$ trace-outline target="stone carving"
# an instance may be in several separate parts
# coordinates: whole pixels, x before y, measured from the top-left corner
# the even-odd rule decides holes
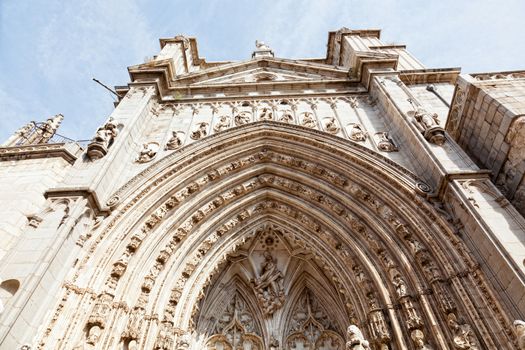
[[[425,336],[423,332],[419,329],[415,329],[411,331],[410,336],[413,342],[416,349],[419,350],[432,350],[432,349],[429,345],[425,344]]]
[[[265,261],[261,264],[261,275],[258,277],[252,280],[252,284],[259,302],[266,316],[270,316],[283,305],[285,298],[283,283],[283,277],[281,271],[278,269],[276,260],[272,257],[269,251],[265,251],[264,254]]]
[[[100,294],[95,305],[88,319],[87,326],[88,329],[86,342],[89,344],[95,345],[100,337],[103,328],[105,328],[108,316],[111,311],[112,307],[113,296],[106,293]]]
[[[292,124],[294,120],[292,113],[292,111],[288,110],[284,110],[286,111],[283,111],[281,116],[279,117],[279,121],[285,123]]]
[[[490,80],[504,80],[521,79],[525,78],[525,72],[513,72],[511,73],[499,73],[472,74],[472,75],[475,79],[479,81]]]
[[[395,286],[396,292],[399,298],[401,298],[407,296],[407,289],[406,284],[400,273],[395,269],[391,269],[390,272],[391,277],[393,285]]]
[[[264,107],[261,112],[259,116],[259,120],[264,121],[274,120],[273,119],[273,112],[269,109],[270,108]]]
[[[377,302],[374,297],[374,299],[369,299],[369,308],[373,310],[378,309],[369,313],[369,324],[372,332],[372,337],[379,346],[380,350],[386,350],[389,348],[388,345],[390,341],[390,335],[387,324],[382,311],[378,308]]]
[[[246,111],[242,112],[241,112],[234,117],[234,121],[236,126],[239,126],[247,124],[251,121],[251,113]]]
[[[454,345],[456,349],[477,350],[479,349],[478,343],[475,335],[469,324],[458,322],[456,315],[454,313],[450,313],[447,317],[448,324],[452,332]]]
[[[525,322],[521,320],[515,320],[513,324],[515,329],[517,340],[518,346],[520,350],[525,350]]]
[[[92,160],[100,159],[106,155],[109,149],[113,143],[118,134],[118,127],[110,116],[108,121],[101,127],[97,129],[95,137],[92,140],[87,147],[87,156]]]
[[[183,333],[179,338],[177,342],[176,350],[181,350],[190,349],[191,347],[192,339],[191,334],[187,333]]]
[[[226,115],[223,115],[219,117],[219,120],[214,127],[214,131],[217,132],[218,132],[222,131],[230,127],[230,117]]]
[[[147,143],[143,143],[142,148],[139,152],[139,154],[136,160],[137,163],[146,163],[152,161],[155,157],[160,147],[159,143],[155,142],[151,142]]]
[[[135,307],[130,313],[126,327],[121,336],[121,338],[128,342],[128,349],[131,349],[134,345],[136,348],[136,344],[140,334],[145,312],[142,307]]]
[[[269,46],[264,42],[262,41],[256,40],[255,45],[257,50],[271,50]]]
[[[31,215],[27,217],[29,226],[34,228],[38,228],[38,227],[43,220],[41,217],[35,214],[36,215]]]
[[[328,316],[313,293],[305,289],[302,294],[293,310],[291,324],[285,343],[288,346],[284,349],[326,349],[343,350],[345,345],[344,340],[335,329],[331,319]]]
[[[359,107],[359,102],[357,98],[358,97],[353,96],[348,98],[348,101],[351,107],[354,109]]]
[[[366,140],[366,136],[367,136],[366,132],[362,129],[361,125],[357,123],[352,123],[351,126],[349,133],[349,138],[354,141],[358,142],[362,142]]]
[[[162,322],[160,326],[159,332],[158,332],[154,347],[155,350],[172,350],[175,344],[173,332],[172,328],[172,324],[169,322]]]
[[[215,334],[210,337],[206,342],[206,349],[244,349],[263,350],[262,343],[261,332],[258,328],[253,315],[240,295],[236,293],[227,306],[223,313],[217,320],[214,330]]]
[[[279,345],[280,345],[278,340],[273,336],[272,336],[270,340],[269,346],[270,350],[279,350]]]
[[[303,112],[302,115],[301,125],[308,128],[316,128],[317,124],[314,116],[313,113],[307,112]]]
[[[456,139],[458,134],[458,128],[461,120],[463,109],[465,105],[466,98],[466,92],[464,86],[457,85],[456,90],[453,101],[453,104],[450,110],[449,115],[447,119],[447,123],[446,127],[448,132],[451,134],[454,139]]]
[[[165,148],[167,150],[174,150],[182,146],[183,142],[182,136],[183,138],[184,133],[181,131],[172,131],[172,136],[167,142]]]
[[[377,146],[380,151],[387,152],[393,152],[398,151],[398,149],[390,138],[388,132],[379,132],[374,135],[375,137]]]
[[[190,135],[190,138],[194,140],[198,140],[207,136],[208,133],[207,129],[209,124],[206,122],[199,122],[201,123],[197,123],[195,128],[193,130]]]
[[[340,128],[335,118],[336,117],[328,117],[330,118],[325,118],[325,121],[324,125],[326,132],[333,134],[337,134],[339,132]]]
[[[407,114],[415,119],[415,124],[418,129],[429,142],[439,145],[443,145],[445,141],[445,135],[444,130],[439,124],[439,119],[437,114],[428,112],[422,108],[418,108],[416,111],[412,111]]]
[[[354,325],[350,325],[347,330],[346,350],[366,350],[370,349],[368,341],[365,340],[363,335],[361,331],[358,327]]]

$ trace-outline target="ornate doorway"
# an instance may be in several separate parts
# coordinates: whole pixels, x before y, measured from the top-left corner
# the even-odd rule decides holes
[[[197,322],[197,333],[206,334],[206,348],[210,350],[244,349],[282,349],[297,350],[301,349],[344,350],[343,330],[347,322],[344,310],[344,304],[330,280],[311,254],[295,239],[293,234],[273,224],[266,224],[256,230],[251,239],[244,244],[230,257],[207,290],[202,302],[202,307]]]

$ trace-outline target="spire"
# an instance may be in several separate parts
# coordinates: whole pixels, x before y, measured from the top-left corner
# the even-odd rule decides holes
[[[32,121],[20,128],[1,146],[3,147],[8,147],[46,143],[53,137],[64,118],[63,114],[58,114],[46,120],[44,123],[39,123]]]
[[[252,54],[252,58],[267,57],[274,57],[274,53],[272,49],[266,44],[262,41],[256,40],[255,43],[256,48],[254,52]]]

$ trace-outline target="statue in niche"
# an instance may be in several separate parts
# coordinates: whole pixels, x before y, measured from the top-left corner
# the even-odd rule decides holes
[[[150,161],[154,159],[157,154],[159,148],[159,144],[156,142],[148,142],[150,143],[145,143],[142,145],[142,149],[140,150],[138,158],[136,160],[137,163],[145,163]]]
[[[270,108],[264,107],[261,112],[259,116],[259,120],[265,121],[272,120],[273,118],[273,114],[271,110],[269,109]]]
[[[411,331],[411,338],[413,342],[416,349],[419,350],[432,350],[432,348],[426,344],[425,343],[425,336],[423,332],[419,329],[415,329]]]
[[[353,123],[351,128],[349,132],[349,136],[351,140],[358,142],[362,142],[366,140],[366,132],[362,129],[361,125],[357,123]]]
[[[350,325],[347,330],[346,350],[365,350],[369,349],[369,342],[365,340],[363,335],[360,329],[355,325]]]
[[[249,123],[251,118],[249,112],[241,112],[234,117],[234,121],[236,126],[240,126]]]
[[[329,133],[333,134],[337,134],[338,133],[340,129],[336,122],[335,117],[328,117],[325,123],[325,130]]]
[[[285,123],[289,123],[287,124],[293,123],[293,116],[291,111],[287,110],[285,112],[284,110],[279,120],[279,121]]]
[[[108,121],[101,127],[97,129],[96,134],[92,140],[87,147],[87,154],[90,159],[94,160],[99,159],[106,155],[110,146],[113,144],[115,138],[117,137],[118,131],[117,125],[114,123],[112,118],[110,117]]]
[[[520,350],[525,350],[525,322],[521,320],[515,320],[513,324],[515,328],[516,336],[517,334],[517,340],[518,346]]]
[[[405,282],[398,270],[394,269],[390,269],[391,278],[392,282],[396,290],[396,292],[399,298],[400,298],[404,297],[408,295],[406,283]]]
[[[182,134],[183,136],[184,133],[180,131],[172,131],[172,136],[168,141],[165,147],[166,150],[174,150],[182,146],[183,141],[179,135],[180,134]]]
[[[429,113],[424,109],[419,107],[416,111],[412,111],[407,114],[413,117],[416,123],[415,124],[418,129],[424,136],[429,142],[439,145],[443,145],[445,141],[445,134],[443,128],[439,124],[439,119],[437,113]]]
[[[378,149],[384,152],[394,152],[398,150],[390,138],[388,134],[388,132],[379,132],[375,134],[375,135],[377,139],[377,145]]]
[[[305,112],[301,115],[303,115],[302,122],[301,120],[301,125],[308,128],[315,128],[317,125],[315,118],[313,114],[309,112]]]
[[[190,137],[195,140],[198,140],[202,138],[207,136],[207,128],[209,124],[206,122],[200,122],[199,124],[198,122],[196,129],[194,129],[191,133]]]
[[[214,126],[214,130],[215,132],[219,132],[226,129],[230,127],[230,117],[226,115],[223,115],[219,117],[219,119],[218,123]]]
[[[282,274],[277,267],[276,260],[271,255],[269,251],[265,251],[263,255],[265,259],[261,266],[261,275],[251,281],[257,298],[264,312],[267,316],[271,316],[275,310],[279,309],[283,304],[285,299]]]
[[[448,323],[451,330],[453,334],[453,340],[454,344],[457,349],[473,350],[477,350],[480,348],[477,344],[476,337],[473,331],[470,326],[466,323],[459,323],[454,313],[450,313],[447,317]]]

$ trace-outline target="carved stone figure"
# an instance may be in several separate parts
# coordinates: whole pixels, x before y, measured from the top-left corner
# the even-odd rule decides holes
[[[226,129],[230,127],[230,117],[226,115],[223,115],[219,117],[219,121],[217,123],[214,127],[214,131],[217,132],[219,132]]]
[[[334,116],[329,118],[327,118],[325,124],[325,130],[329,133],[333,134],[337,134],[338,133],[340,129]]]
[[[366,140],[366,132],[364,132],[360,124],[356,123],[353,123],[351,128],[349,132],[349,136],[351,140],[358,142],[361,142]]]
[[[183,333],[179,338],[177,342],[177,345],[176,350],[183,350],[190,349],[191,345],[191,341],[192,339],[191,334],[187,333]]]
[[[142,145],[142,149],[140,150],[139,155],[136,160],[137,163],[145,163],[150,161],[154,159],[157,154],[159,148],[159,144],[156,142],[148,142],[150,143],[145,143]]]
[[[270,350],[279,350],[279,341],[273,336],[272,336],[269,344]]]
[[[394,269],[390,269],[390,273],[393,285],[395,286],[396,292],[399,298],[405,297],[408,294],[406,284],[404,280],[398,270]]]
[[[447,317],[448,323],[451,330],[453,334],[453,338],[454,346],[458,349],[478,350],[479,348],[477,340],[475,335],[469,324],[465,323],[459,323],[454,313],[450,313]]]
[[[412,114],[416,122],[417,127],[428,141],[438,145],[442,145],[445,141],[445,134],[443,128],[439,126],[439,119],[437,114],[428,112],[422,108],[418,108],[417,111],[409,113],[410,116]]]
[[[416,349],[419,350],[432,350],[432,349],[429,345],[425,344],[425,336],[423,332],[419,329],[415,329],[411,331],[410,335]]]
[[[207,122],[201,122],[196,125],[196,129],[194,129],[191,133],[190,137],[195,140],[198,140],[207,136],[208,130],[207,132],[208,124]]]
[[[266,315],[272,315],[274,311],[280,308],[284,302],[285,299],[282,274],[277,267],[276,261],[267,250],[264,254],[265,261],[262,263],[261,270],[261,274],[259,277],[252,280],[252,284],[255,290],[257,298]]]
[[[108,317],[112,307],[112,295],[104,293],[100,295],[89,317],[87,324],[89,328],[88,335],[88,340],[91,344],[95,344],[96,341],[99,337],[101,332],[101,328],[104,328]],[[91,342],[94,340],[95,342]]]
[[[259,120],[264,121],[273,120],[273,115],[272,111],[268,108],[264,107],[261,112],[259,116]]]
[[[288,111],[283,111],[282,115],[279,117],[279,121],[281,122],[288,123],[293,123],[293,116],[291,111],[287,110]]]
[[[525,350],[525,322],[521,320],[515,320],[513,324],[514,324],[515,330],[516,333],[518,346],[520,350]]]
[[[246,124],[250,122],[251,116],[249,112],[241,112],[234,117],[234,121],[236,126],[240,126]]]
[[[369,317],[369,322],[372,333],[372,337],[376,342],[380,344],[380,349],[388,349],[388,345],[387,345],[390,341],[390,334],[382,311],[380,310],[370,312]]]
[[[302,126],[309,128],[315,128],[317,125],[315,118],[313,114],[314,113],[306,112],[305,112],[301,115],[303,115],[301,123]]]
[[[138,340],[141,329],[142,323],[144,316],[144,309],[140,307],[135,307],[130,313],[126,327],[121,337],[124,339],[131,341]],[[130,348],[129,343],[127,348]]]
[[[390,138],[388,134],[388,132],[380,132],[375,134],[377,141],[377,146],[379,150],[386,152],[393,152],[398,150]]]
[[[99,159],[103,157],[107,154],[108,150],[113,143],[118,134],[118,129],[111,116],[108,121],[101,127],[97,129],[95,137],[92,140],[87,147],[87,156],[92,160]]]
[[[346,345],[346,350],[365,350],[369,349],[369,342],[365,340],[363,335],[360,329],[355,325],[351,325],[347,328]]]
[[[174,150],[182,146],[183,141],[180,135],[183,135],[184,133],[180,131],[172,131],[172,136],[168,141],[166,144],[165,149],[168,150]]]
[[[262,41],[256,40],[255,45],[258,51],[259,50],[270,50],[270,48],[266,43]]]

